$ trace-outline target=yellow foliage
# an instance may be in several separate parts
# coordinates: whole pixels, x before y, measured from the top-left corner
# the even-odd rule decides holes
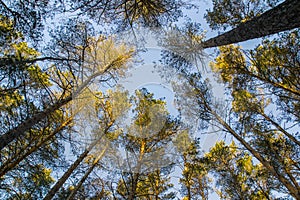
[[[232,95],[234,98],[233,102],[232,103],[233,110],[236,112],[244,112],[252,108],[250,107],[253,107],[253,104],[256,100],[254,96],[248,91],[244,90],[240,90],[238,91],[234,91],[232,94]]]
[[[124,43],[117,45],[115,40],[113,37],[105,38],[102,35],[97,38],[89,38],[89,45],[86,51],[85,63],[84,67],[93,73],[98,72],[103,72],[107,70],[106,68],[109,64],[114,63],[116,64],[113,70],[117,71],[119,76],[124,76],[126,71],[128,67],[129,62],[132,57],[134,50],[131,48],[127,47]]]
[[[235,74],[235,68],[245,65],[245,60],[246,62],[245,56],[241,51],[239,46],[231,45],[226,45],[228,46],[223,46],[219,47],[220,54],[215,60],[215,62],[210,62],[210,66],[214,72],[218,73],[220,76],[220,80],[224,82],[228,82],[228,83],[232,82],[234,74]]]

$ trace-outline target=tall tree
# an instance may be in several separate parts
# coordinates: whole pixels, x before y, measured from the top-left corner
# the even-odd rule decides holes
[[[299,119],[298,108],[300,102],[299,95],[300,84],[297,78],[299,75],[299,60],[296,55],[299,53],[299,31],[295,31],[285,34],[272,41],[265,40],[253,50],[249,51],[243,51],[240,47],[232,46],[233,45],[220,47],[220,53],[215,62],[211,62],[211,66],[221,79],[231,91],[234,99],[233,108],[242,112],[246,115],[260,117],[283,134],[294,143],[300,146],[300,142],[296,132],[292,130],[283,127],[281,120],[291,124],[294,127]],[[266,110],[267,105],[257,105],[259,101],[271,104],[272,98],[276,106],[278,112],[283,117],[275,117],[273,113]],[[247,103],[248,108],[242,108],[242,103]],[[253,100],[247,100],[247,97]],[[247,62],[246,58],[250,59]]]
[[[0,73],[0,94],[1,98],[0,109],[0,115],[1,135],[17,126],[22,121],[30,117],[42,107],[48,104],[50,101],[48,94],[48,88],[52,86],[49,79],[49,75],[42,70],[41,66],[36,63],[20,63],[17,61],[36,59],[40,54],[24,40],[22,33],[17,31],[14,25],[14,21],[0,14],[0,29],[1,34],[0,39],[1,58]],[[37,126],[33,127],[19,138],[14,141],[12,145],[1,151],[1,188],[4,192],[3,197],[8,198],[19,195],[23,198],[40,198],[52,183],[53,179],[50,175],[54,160],[58,158],[61,154],[62,149],[56,137],[51,139],[51,144],[44,144],[42,152],[35,148],[36,153],[29,156],[32,152],[28,149],[34,149],[35,142],[46,136],[59,127],[63,116],[61,112],[56,112],[52,114],[53,118],[41,119],[41,123]],[[3,63],[8,57],[12,62]],[[15,182],[15,187],[10,183]],[[19,188],[15,191],[12,187]],[[19,164],[18,168],[15,167]]]
[[[104,99],[104,95],[100,92],[95,102],[95,107],[98,114],[100,123],[96,130],[94,130],[93,136],[93,142],[91,142],[72,164],[63,175],[55,184],[44,198],[46,200],[52,199],[57,192],[61,189],[63,185],[66,181],[80,164],[83,160],[87,158],[87,157],[97,145],[104,146],[101,144],[106,144],[104,148],[100,151],[105,151],[99,154],[101,155],[98,159],[96,163],[103,157],[103,155],[107,149],[110,142],[111,137],[117,132],[116,125],[116,121],[120,118],[125,114],[127,110],[129,105],[126,92],[119,91],[113,92],[109,91],[110,96],[108,99]],[[90,172],[86,175],[88,176],[95,166],[89,170]],[[83,177],[82,181],[84,181],[88,177]],[[118,136],[113,136],[114,137]]]
[[[279,3],[284,1],[280,0],[239,0],[241,1],[235,0],[212,0],[213,5],[211,9],[207,9],[204,17],[210,26],[213,30],[226,29],[229,27],[234,28],[241,23],[248,21],[264,13],[265,11],[275,7]]]
[[[210,187],[209,185],[210,181],[208,177],[208,172],[206,168],[202,163],[198,162],[198,159],[200,155],[200,147],[197,140],[193,141],[191,139],[188,131],[184,131],[176,137],[175,142],[176,140],[176,148],[180,149],[179,151],[181,154],[182,159],[182,163],[183,163],[181,167],[182,171],[182,175],[180,179],[180,183],[182,188],[181,195],[184,195],[183,199],[185,200],[200,199],[204,200],[208,198]]]
[[[271,199],[272,197],[270,193],[272,186],[272,180],[269,175],[264,169],[261,164],[254,164],[252,157],[249,154],[239,150],[237,146],[233,143],[229,145],[225,145],[224,141],[216,143],[214,147],[212,147],[208,153],[204,155],[200,162],[204,165],[206,170],[211,173],[216,179],[216,184],[218,188],[220,188],[219,194],[220,198],[241,199]]]
[[[179,73],[181,77],[185,77],[188,82],[187,84],[183,84],[179,87],[176,87],[180,97],[178,103],[184,106],[183,111],[190,113],[195,117],[202,120],[203,127],[207,127],[209,124],[214,125],[216,122],[221,128],[221,129],[228,133],[235,139],[261,163],[269,173],[273,175],[288,191],[288,193],[296,198],[300,198],[298,191],[299,185],[295,179],[297,172],[292,174],[290,170],[294,167],[292,163],[297,162],[297,158],[290,154],[291,162],[287,163],[282,162],[281,156],[274,157],[274,154],[281,154],[276,149],[276,145],[268,139],[268,132],[275,133],[270,129],[265,129],[264,123],[260,123],[260,121],[253,121],[258,123],[248,124],[247,117],[243,115],[233,116],[237,113],[228,113],[230,121],[227,121],[226,113],[227,112],[214,103],[210,87],[207,80],[201,81],[201,75],[198,73],[188,73],[186,70],[186,61],[179,56],[173,55],[165,56],[165,62],[170,66],[178,66]],[[258,136],[265,137],[264,141],[266,142],[270,141],[273,148],[269,148],[265,146],[259,146],[270,153],[263,153],[254,142],[259,141]],[[297,152],[299,148],[292,146],[287,141],[286,153],[290,152],[290,148]],[[274,133],[272,141],[280,138],[280,136]],[[191,102],[198,106],[197,112],[194,106],[191,108]],[[280,165],[274,165],[274,160],[269,158],[274,158]],[[188,95],[192,97],[192,99],[187,99]],[[243,95],[244,99],[247,99],[247,96]],[[244,104],[238,104],[245,108]],[[251,138],[253,141],[246,141]],[[263,102],[261,105],[265,105]],[[224,111],[223,113],[219,111]]]
[[[123,160],[123,164],[119,159],[119,167],[121,171],[121,178],[118,182],[118,186],[116,189],[119,197],[132,200],[137,198],[141,199],[146,198],[155,199],[164,198],[173,198],[173,194],[168,191],[171,186],[167,177],[169,171],[172,167],[172,162],[169,157],[171,153],[167,150],[168,144],[172,144],[172,136],[176,135],[179,124],[178,120],[171,118],[166,110],[164,101],[160,99],[154,99],[153,94],[149,93],[145,88],[141,90],[137,90],[135,95],[132,99],[134,116],[132,121],[126,130],[117,141],[126,152],[126,159],[118,158]]]
[[[235,28],[216,37],[205,41],[201,44],[203,48],[208,48],[226,45],[244,41],[251,39],[259,38],[265,36],[300,27],[300,18],[298,14],[300,10],[300,2],[297,0],[287,0],[275,7],[258,16],[253,18],[250,20],[240,24]]]
[[[128,50],[125,46],[115,47],[113,43],[112,39],[105,40],[101,37],[95,40],[91,39],[91,45],[84,56],[86,56],[86,62],[84,63],[85,73],[87,73],[87,77],[76,87],[73,88],[74,92],[69,94],[66,96],[59,99],[53,104],[48,106],[44,109],[34,114],[29,118],[25,120],[15,127],[5,133],[1,137],[0,148],[2,149],[10,143],[24,134],[31,128],[38,123],[43,119],[46,118],[54,112],[70,102],[80,94],[85,88],[91,84],[93,80],[102,75],[102,76],[110,73],[115,71],[115,73],[121,72],[123,70],[121,68],[125,66],[132,57],[132,50]],[[106,55],[98,52],[101,45],[104,49],[108,51]]]

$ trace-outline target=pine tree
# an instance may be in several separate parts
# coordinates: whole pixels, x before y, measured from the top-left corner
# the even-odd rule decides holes
[[[300,21],[298,13],[300,9],[300,5],[299,1],[295,0],[287,0],[275,7],[258,16],[253,18],[250,20],[240,24],[235,28],[216,37],[205,41],[201,44],[203,48],[208,48],[226,45],[244,41],[252,39],[259,38],[273,34],[292,29],[300,27],[299,21]]]

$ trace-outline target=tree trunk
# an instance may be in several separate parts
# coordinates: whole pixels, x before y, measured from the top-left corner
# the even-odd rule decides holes
[[[73,119],[73,117],[70,117],[65,121],[57,128],[50,134],[48,135],[39,142],[33,146],[28,149],[30,150],[26,150],[26,149],[14,156],[15,160],[13,158],[8,160],[1,166],[0,171],[0,177],[1,177],[18,165],[18,164],[28,156],[34,152],[53,137],[54,136],[65,128]]]
[[[65,182],[70,176],[77,167],[83,160],[97,143],[102,139],[102,135],[98,140],[94,141],[76,160],[68,169],[64,174],[51,189],[45,197],[44,200],[51,200],[59,189],[60,189]]]
[[[261,156],[261,154],[254,149],[237,133],[214,111],[206,104],[206,106],[210,111],[214,117],[216,117],[217,120],[229,133],[243,145],[255,158],[259,160],[264,167],[274,176],[287,188],[291,195],[297,199],[300,199],[300,191],[298,191],[296,187],[295,188],[293,184],[291,184],[289,180],[278,172],[265,158]]]
[[[128,200],[134,200],[136,195],[137,186],[138,184],[138,180],[140,175],[140,171],[142,166],[142,162],[145,152],[146,145],[146,141],[144,140],[141,141],[140,154],[137,163],[136,172],[133,172],[132,185],[129,195]]]
[[[68,103],[88,86],[93,79],[102,74],[102,72],[98,72],[89,77],[87,80],[82,83],[74,93],[65,98],[60,100],[54,104],[50,106],[43,111],[35,114],[35,115],[28,119],[23,122],[19,125],[13,129],[7,132],[3,135],[0,138],[0,150],[1,150],[13,141],[18,138],[26,134],[26,132],[32,128],[32,126],[34,126],[60,108]]]
[[[188,183],[187,192],[187,199],[190,200],[191,200],[191,187],[190,183]]]
[[[269,10],[257,17],[256,17],[249,21],[240,24],[235,28],[216,37],[210,39],[202,43],[203,48],[208,48],[226,45],[266,36],[284,31],[289,30],[300,27],[300,0],[287,0],[280,4],[273,9]]]
[[[82,161],[88,154],[93,148],[96,144],[100,142],[103,137],[107,132],[113,125],[115,121],[113,120],[105,129],[103,132],[103,133],[99,138],[89,145],[89,146],[77,159],[69,168],[59,180],[51,189],[48,193],[44,199],[45,200],[51,200],[59,189],[62,187],[65,182],[69,177],[72,173]]]
[[[262,116],[273,125],[280,131],[285,135],[292,141],[300,147],[300,141],[297,140],[293,135],[289,133],[285,130],[277,123],[274,121],[262,111],[258,113]]]
[[[259,160],[264,167],[274,176],[287,188],[291,195],[297,199],[300,199],[300,191],[283,175],[279,172],[257,151],[246,141],[237,133],[232,129],[230,125],[225,122],[212,108],[207,102],[205,97],[201,91],[201,90],[197,88],[198,87],[193,84],[193,81],[189,80],[189,82],[195,89],[199,97],[203,103],[203,105],[207,110],[208,112],[212,114],[221,126],[222,126],[237,140],[258,160]]]
[[[133,172],[132,185],[131,189],[130,187],[130,192],[128,198],[128,200],[134,200],[136,195],[137,184],[139,176],[139,173],[137,173]]]
[[[94,161],[92,165],[84,175],[74,189],[68,197],[67,200],[73,200],[74,198],[74,197],[79,189],[88,177],[90,174],[94,169],[101,158],[102,158],[108,147],[108,143],[109,144],[108,142],[105,147],[101,153]]]

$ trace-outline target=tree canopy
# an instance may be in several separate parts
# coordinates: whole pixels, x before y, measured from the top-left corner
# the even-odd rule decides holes
[[[300,0],[212,0],[204,15],[199,17],[202,3],[182,0],[34,0],[0,1],[0,199],[145,199],[149,200],[168,199],[231,199],[300,199],[300,77]],[[143,53],[148,50],[145,45],[154,38],[161,49],[160,56],[155,55],[155,69],[170,86],[175,99],[172,105],[176,108],[176,112],[171,111],[167,98],[157,96],[158,91],[140,85],[132,91],[122,86],[122,81],[130,76],[131,70],[143,65],[146,59]],[[205,19],[212,31],[221,30],[218,36],[207,40],[202,25]],[[261,38],[246,49],[240,43],[255,38]],[[216,140],[211,145],[206,142],[217,136]],[[213,53],[205,49],[218,47]]]

